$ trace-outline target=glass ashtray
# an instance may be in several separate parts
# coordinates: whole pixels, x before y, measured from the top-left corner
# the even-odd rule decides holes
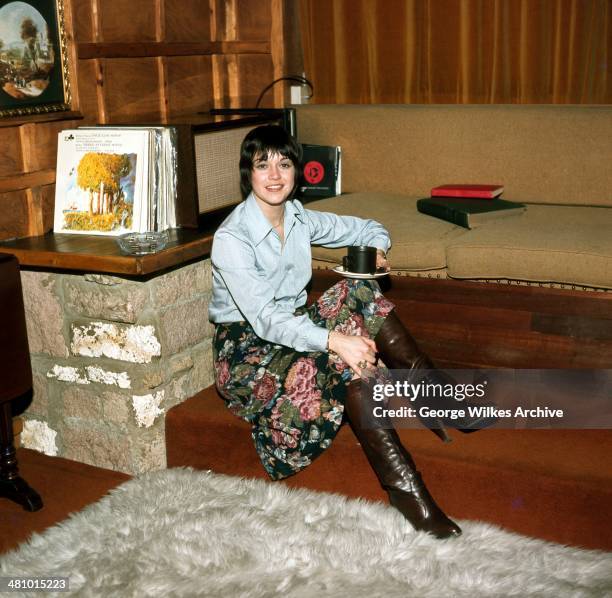
[[[123,252],[132,255],[144,255],[156,253],[164,249],[168,242],[169,236],[167,231],[152,231],[141,233],[128,233],[117,237],[116,241],[120,248]]]

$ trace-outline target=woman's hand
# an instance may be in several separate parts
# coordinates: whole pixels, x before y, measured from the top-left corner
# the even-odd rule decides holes
[[[374,367],[376,362],[376,347],[375,342],[371,339],[360,336],[355,336],[345,335],[336,331],[330,331],[328,344],[329,350],[335,353],[360,377],[364,376],[365,371]]]
[[[376,266],[379,270],[383,269],[383,270],[388,272],[391,268],[385,252],[381,249],[377,249]]]

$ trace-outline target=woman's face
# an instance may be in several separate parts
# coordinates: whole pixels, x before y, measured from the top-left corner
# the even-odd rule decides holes
[[[291,160],[278,154],[268,154],[265,160],[260,156],[256,156],[253,161],[253,165],[251,175],[251,183],[252,189],[257,198],[258,198],[268,205],[275,206],[282,204],[289,196],[293,190],[295,183],[295,168]]]

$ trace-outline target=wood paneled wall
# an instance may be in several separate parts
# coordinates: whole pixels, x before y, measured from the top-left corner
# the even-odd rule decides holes
[[[215,107],[253,107],[262,89],[274,79],[285,74],[285,59],[288,37],[285,33],[288,16],[294,13],[291,0],[97,0],[64,0],[69,49],[72,65],[72,112],[0,121],[0,240],[42,234],[52,229],[57,135],[60,130],[84,124],[105,123],[166,122]],[[280,106],[285,103],[284,88],[278,84],[263,99],[261,106]]]

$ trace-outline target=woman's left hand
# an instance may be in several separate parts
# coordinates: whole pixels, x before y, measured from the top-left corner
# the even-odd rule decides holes
[[[376,364],[376,344],[372,339],[358,335],[347,335],[334,330],[329,332],[328,343],[328,350],[335,353],[351,368],[357,377],[366,376],[366,371],[375,368]]]
[[[377,249],[376,267],[380,270],[382,269],[387,272],[391,270],[390,264],[386,256],[385,252],[381,249]]]

